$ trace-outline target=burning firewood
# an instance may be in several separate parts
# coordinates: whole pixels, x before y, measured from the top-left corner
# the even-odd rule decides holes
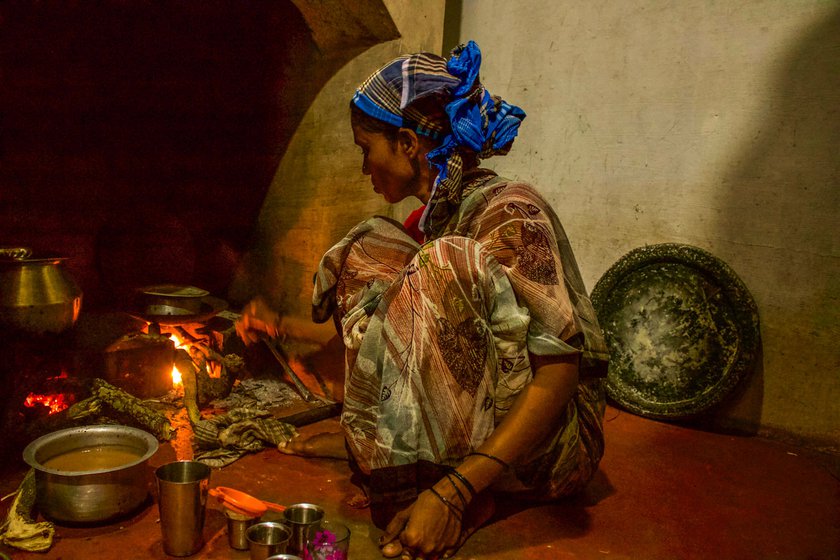
[[[187,411],[190,422],[194,425],[201,420],[200,411],[198,403],[198,369],[195,365],[189,353],[182,349],[176,350],[175,367],[181,372],[184,391],[184,404]]]
[[[181,374],[184,391],[184,403],[191,421],[194,425],[200,419],[200,408],[217,399],[225,397],[229,394],[235,378],[244,369],[244,362],[241,357],[235,354],[222,355],[208,347],[195,344],[189,353],[183,349],[177,349],[175,357],[175,366]],[[209,369],[210,364],[218,365],[220,372],[218,376],[214,376]]]
[[[172,426],[165,415],[155,410],[141,400],[101,379],[95,379],[92,383],[92,389],[90,397],[71,406],[67,411],[68,418],[76,420],[105,413],[110,416],[117,416],[130,422],[134,422],[145,428],[162,440],[170,440],[173,434]]]

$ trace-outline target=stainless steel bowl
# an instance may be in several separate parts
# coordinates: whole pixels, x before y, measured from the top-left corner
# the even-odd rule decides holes
[[[53,521],[74,524],[95,524],[122,517],[137,510],[147,499],[149,494],[150,472],[147,461],[158,450],[158,441],[153,435],[135,428],[118,425],[94,425],[61,430],[43,436],[30,443],[23,451],[23,460],[35,470],[37,507],[42,514]],[[70,452],[101,446],[120,446],[129,448],[138,454],[138,459],[112,468],[84,471],[57,470],[43,465],[52,459]]]

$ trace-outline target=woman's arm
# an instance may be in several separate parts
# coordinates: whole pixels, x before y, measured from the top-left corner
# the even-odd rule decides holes
[[[579,354],[563,356],[541,357],[530,355],[531,362],[535,372],[533,379],[516,398],[512,408],[490,436],[476,451],[487,453],[499,458],[510,465],[515,465],[520,458],[527,455],[557,429],[558,423],[577,388]],[[499,463],[477,455],[469,456],[457,470],[472,483],[477,493],[489,487],[504,469]]]
[[[577,388],[579,355],[545,357],[531,356],[534,378],[516,398],[511,409],[489,438],[476,450],[496,457],[510,465],[514,465],[554,432]],[[430,491],[422,492],[416,502],[398,514],[390,524],[381,540],[384,556],[395,556],[404,547],[423,554],[440,554],[457,546],[460,537],[462,520],[441,498],[456,506],[466,506],[471,501],[472,493],[457,476],[441,479],[433,488],[440,496]],[[480,455],[470,455],[457,468],[459,474],[467,480],[477,494],[489,488],[506,468],[498,462]]]
[[[235,324],[236,331],[246,345],[256,344],[265,337],[272,338],[277,337],[280,332],[281,316],[261,296],[257,296],[244,306],[239,319]]]

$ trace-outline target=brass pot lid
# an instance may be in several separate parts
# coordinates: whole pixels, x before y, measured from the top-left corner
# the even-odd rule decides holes
[[[55,254],[34,252],[30,247],[10,246],[0,247],[0,265],[14,266],[18,266],[30,264],[44,264],[42,263],[56,264],[66,260],[68,258]]]
[[[32,253],[32,249],[27,247],[0,247],[0,258],[6,259],[10,259],[21,260],[30,257]]]
[[[725,400],[751,371],[760,346],[759,316],[754,300],[745,285],[728,265],[706,251],[685,244],[660,244],[634,249],[617,261],[596,284],[591,298],[610,351],[607,391],[610,398],[625,409],[642,416],[663,419],[676,419],[690,417],[707,411]]]

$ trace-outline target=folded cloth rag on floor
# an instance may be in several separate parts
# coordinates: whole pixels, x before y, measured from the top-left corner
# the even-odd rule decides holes
[[[54,531],[53,524],[47,521],[35,522],[37,514],[34,510],[35,504],[35,485],[34,472],[31,468],[24,478],[18,490],[14,501],[9,510],[7,518],[0,528],[0,541],[12,547],[31,552],[44,552],[50,549],[53,543]]]
[[[297,430],[290,424],[280,421],[264,410],[248,408],[236,408],[230,410],[225,414],[194,423],[195,444],[196,450],[195,459],[212,467],[223,467],[235,461],[246,453],[255,452],[269,446],[275,447],[279,444],[290,440],[297,435]]]

